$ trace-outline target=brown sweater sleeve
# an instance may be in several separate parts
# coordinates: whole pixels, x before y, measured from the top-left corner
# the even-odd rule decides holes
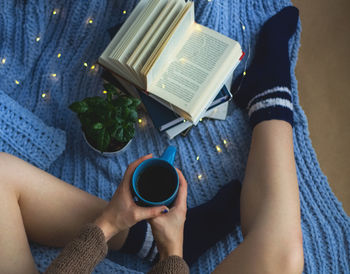
[[[50,265],[44,273],[50,274],[75,273],[73,274],[84,273],[91,273],[97,264],[106,256],[108,249],[103,232],[97,225],[93,224],[86,224],[82,229],[77,237],[65,247],[59,255]]]
[[[190,273],[189,268],[187,264],[181,257],[175,256],[171,256],[159,262],[147,273],[150,274],[188,274]]]

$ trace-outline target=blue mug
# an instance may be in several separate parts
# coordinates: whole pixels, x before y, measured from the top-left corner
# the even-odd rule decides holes
[[[179,187],[179,178],[176,170],[173,164],[176,152],[176,147],[172,146],[169,146],[160,158],[153,158],[143,161],[135,170],[132,177],[131,191],[136,204],[140,206],[161,206],[159,205],[171,206],[177,196]],[[147,175],[150,178],[156,178],[160,180],[157,185],[144,179]],[[165,188],[167,192],[162,194],[161,196],[167,195],[159,199],[156,196],[151,199],[149,197],[160,195],[157,191]],[[160,179],[162,178],[166,178],[165,180]],[[151,196],[148,194],[145,193],[151,193]],[[158,176],[162,177],[158,178]]]

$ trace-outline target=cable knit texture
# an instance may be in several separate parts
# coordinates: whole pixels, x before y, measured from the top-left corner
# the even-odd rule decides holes
[[[158,262],[148,273],[149,274],[158,274],[162,273],[163,274],[190,274],[188,266],[184,260],[180,257],[176,256],[170,256],[163,260]]]
[[[89,96],[102,95],[101,67],[91,68],[110,41],[108,30],[125,21],[135,5],[137,0],[122,0],[118,1],[96,0],[83,1],[63,0],[52,1],[44,0],[2,0],[0,6],[0,89],[22,106],[39,118],[48,126],[66,131],[67,143],[64,153],[51,164],[49,172],[73,185],[105,199],[110,199],[130,162],[151,152],[158,157],[170,143],[178,148],[175,163],[183,172],[188,182],[188,206],[193,207],[211,199],[219,189],[233,179],[243,179],[250,143],[251,130],[247,114],[231,103],[227,121],[215,121],[205,120],[192,130],[186,138],[179,137],[169,141],[154,128],[147,117],[142,116],[144,122],[137,126],[136,137],[125,152],[113,158],[104,158],[92,151],[84,142],[77,117],[68,108],[68,104]],[[309,137],[307,120],[299,103],[296,78],[294,72],[298,53],[301,29],[299,25],[289,44],[291,64],[291,87],[294,112],[294,146],[300,193],[301,213],[305,262],[304,273],[349,273],[350,235],[349,217],[344,213],[342,206],[332,192],[325,177],[321,171]],[[196,20],[240,42],[247,56],[236,70],[234,77],[243,72],[245,65],[251,61],[258,32],[265,21],[285,6],[291,5],[290,0],[195,0]],[[210,273],[242,240],[242,231],[238,228],[207,252],[191,267],[191,273]],[[95,268],[95,273],[136,273],[148,271],[151,267],[149,263],[134,256],[117,253],[112,253]],[[60,250],[32,244],[31,249],[39,270],[44,271]],[[23,144],[23,149],[30,148],[37,142],[34,135]],[[39,162],[46,162],[45,158],[40,155],[33,157]],[[6,142],[8,136],[0,135],[1,142]],[[32,124],[36,124],[34,116],[28,116]],[[46,149],[52,149],[51,144],[45,144]],[[22,133],[14,131],[13,138]],[[11,152],[19,150],[6,147]],[[216,146],[220,146],[221,152],[217,151]],[[241,22],[246,26],[244,31]]]
[[[66,135],[64,131],[48,126],[39,118],[31,112],[23,107],[0,89],[0,151],[5,151],[21,158],[43,169],[47,169],[56,158],[61,155],[65,148],[66,142]]]
[[[93,224],[86,224],[82,229],[78,236],[64,248],[60,255],[56,258],[45,272],[47,274],[60,274],[65,273],[69,274],[84,273],[91,273],[97,264],[106,256],[108,249],[103,232],[97,225]]]

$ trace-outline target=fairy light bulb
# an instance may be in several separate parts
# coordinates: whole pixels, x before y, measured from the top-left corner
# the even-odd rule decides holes
[[[103,94],[107,94],[108,93],[107,90],[103,90],[102,92]]]
[[[94,70],[96,66],[94,65],[92,65],[91,68],[91,70]]]
[[[197,176],[198,180],[202,180],[203,179],[203,175],[201,174],[200,174]]]
[[[246,28],[245,25],[242,25],[243,32],[244,31],[245,31]]]
[[[41,97],[44,99],[45,97],[46,99],[47,94],[46,93],[42,93]]]
[[[138,123],[141,124],[142,124],[142,119],[140,119],[142,118],[138,119]]]
[[[57,78],[57,74],[56,73],[52,73],[51,76],[55,78],[56,76]]]
[[[21,83],[17,80],[15,80],[15,83],[18,85]]]
[[[224,139],[223,141],[224,145],[227,145],[227,140]]]
[[[1,63],[4,64],[6,63],[6,58],[2,58]]]
[[[35,40],[37,41],[35,42],[39,42],[41,38],[40,37],[39,35],[38,38],[37,36]]]
[[[243,76],[247,76],[245,75],[247,74],[245,70],[243,73]]]
[[[62,54],[60,53],[58,53],[57,58],[61,58]]]
[[[86,67],[88,67],[88,64],[85,62],[82,64]]]
[[[93,22],[93,19],[89,19],[88,22],[90,24],[94,23]]]
[[[196,160],[199,161],[200,157],[198,156],[197,155]]]
[[[216,147],[217,152],[220,152],[218,153],[222,152],[222,150],[220,146],[218,144]]]
[[[126,14],[127,13],[125,9],[123,12],[123,14]]]
[[[54,15],[58,14],[57,13],[57,10],[55,8],[52,13]]]

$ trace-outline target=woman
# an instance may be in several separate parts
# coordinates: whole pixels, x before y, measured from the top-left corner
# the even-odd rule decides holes
[[[152,258],[153,248],[149,248],[144,252],[147,236],[142,237],[141,248],[137,247],[137,235],[143,235],[147,232],[140,232],[145,225],[141,220],[149,220],[159,254],[159,262],[151,269],[151,273],[188,273],[189,269],[182,257],[186,252],[185,259],[191,263],[202,254],[209,245],[227,232],[236,223],[237,211],[234,194],[238,192],[234,182],[228,184],[230,191],[219,192],[213,203],[194,209],[186,210],[187,183],[179,169],[180,185],[179,194],[174,206],[170,210],[165,207],[144,208],[136,206],[132,201],[129,186],[131,177],[136,167],[151,154],[136,161],[129,166],[119,187],[109,203],[61,181],[13,156],[1,153],[0,158],[0,232],[0,242],[1,248],[0,273],[38,273],[30,252],[27,236],[34,242],[51,246],[66,246],[60,255],[47,269],[47,273],[89,273],[107,253],[107,241],[110,248],[125,251],[133,250]],[[293,116],[292,97],[290,91],[290,65],[288,53],[288,41],[295,31],[298,19],[298,10],[292,7],[287,7],[267,21],[261,30],[256,53],[248,74],[235,97],[236,103],[243,108],[247,108],[253,130],[252,141],[245,175],[240,196],[241,223],[244,241],[215,269],[215,273],[237,272],[242,273],[301,273],[303,269],[303,254],[298,187],[293,150]],[[200,242],[193,242],[189,245],[184,237],[190,233],[186,226],[207,232],[208,241],[202,237],[207,244],[199,247],[200,251],[195,251]],[[218,212],[224,211],[213,225],[202,216],[200,220],[193,217],[205,212]],[[218,235],[213,235],[214,227],[218,227]],[[74,237],[84,224],[86,224],[77,237]],[[198,214],[189,215],[190,211]],[[226,222],[220,223],[224,218]]]

